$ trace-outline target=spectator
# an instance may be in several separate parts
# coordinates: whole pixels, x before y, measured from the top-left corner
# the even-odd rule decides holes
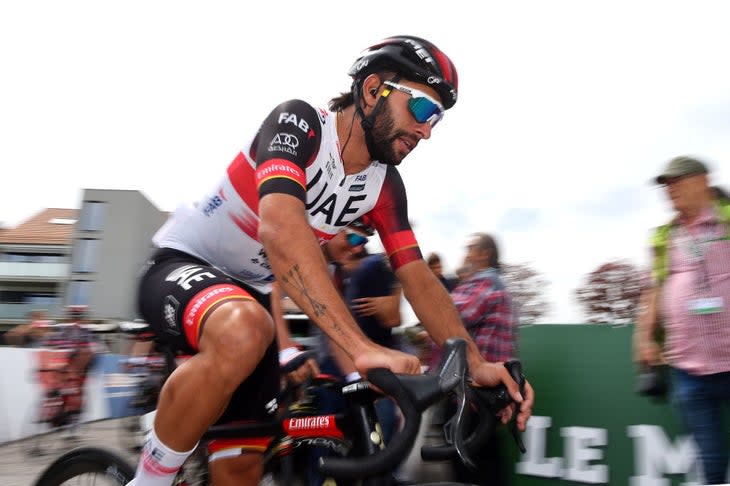
[[[78,424],[84,405],[84,387],[88,372],[98,351],[98,344],[92,334],[80,324],[86,320],[86,306],[66,306],[66,314],[61,322],[52,326],[40,342],[41,349],[37,354],[38,362],[39,380],[47,397],[60,396],[62,400],[62,412],[54,415],[52,425]]]
[[[393,349],[399,348],[391,330],[401,323],[400,310],[401,288],[385,256],[381,254],[369,255],[364,244],[369,240],[365,235],[372,235],[373,231],[365,226],[353,225],[353,230],[346,230],[345,235],[351,251],[343,252],[336,262],[335,283],[343,295],[358,325],[369,339],[382,346]],[[324,358],[322,364],[323,370],[349,381],[360,379],[353,362],[330,340],[325,346],[331,355]],[[389,442],[396,428],[397,420],[395,405],[389,397],[376,401],[375,407],[382,429],[384,442]],[[336,412],[344,404],[333,397],[321,394],[319,402],[325,407],[320,412]],[[309,484],[321,484],[321,480],[316,472],[316,467],[312,467],[310,475],[313,479]],[[315,458],[320,456],[326,451],[316,451]]]
[[[669,222],[655,230],[651,242],[653,252],[652,281],[642,297],[643,304],[635,331],[634,360],[642,366],[654,366],[662,362],[662,349],[656,340],[661,322],[664,332],[664,357],[670,366],[673,385],[673,401],[678,408],[683,424],[695,440],[707,484],[726,484],[728,464],[727,425],[722,424],[722,406],[730,402],[730,265],[730,200],[709,186],[708,167],[701,161],[693,157],[681,156],[671,160],[655,181],[665,189],[676,214]]]
[[[391,330],[401,324],[400,306],[401,288],[383,254],[369,255],[364,249],[360,252],[354,255],[352,259],[344,264],[349,277],[344,293],[346,301],[361,329],[373,341],[387,348],[398,349],[398,344]],[[396,425],[396,412],[394,403],[387,397],[376,402],[376,409],[382,426],[385,443],[389,442]]]
[[[38,309],[30,312],[28,322],[24,324],[19,324],[8,331],[4,336],[4,340],[6,344],[12,345],[32,347],[38,345],[42,340],[44,336],[51,328],[53,321],[49,320],[47,315],[47,311],[42,309]]]
[[[456,276],[456,286],[462,283],[472,275],[474,271],[468,263],[464,262],[461,266],[457,268],[455,272]]]
[[[486,233],[476,233],[467,241],[465,263],[471,270],[471,274],[451,292],[452,298],[469,333],[480,351],[481,357],[491,362],[504,362],[517,356],[517,330],[518,324],[512,298],[500,276],[499,252],[494,238]],[[498,444],[498,435],[493,435],[476,462],[479,471],[475,473],[469,470],[458,460],[452,461],[457,480],[482,485],[506,485],[508,480],[508,469],[505,464],[506,460]],[[447,402],[446,411],[442,418],[450,417],[456,410],[455,404]],[[440,417],[436,413],[436,421]]]
[[[431,252],[428,256],[426,260],[429,267],[434,274],[449,292],[451,292],[458,282],[455,278],[448,278],[443,275],[443,270],[441,258],[439,254]]]

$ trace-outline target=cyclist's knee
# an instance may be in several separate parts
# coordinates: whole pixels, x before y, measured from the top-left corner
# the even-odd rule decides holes
[[[255,358],[258,362],[275,337],[275,330],[273,322],[267,311],[260,305],[247,301],[235,301],[225,303],[214,311],[206,321],[200,341],[200,352],[211,352],[219,361],[234,363],[238,363]]]

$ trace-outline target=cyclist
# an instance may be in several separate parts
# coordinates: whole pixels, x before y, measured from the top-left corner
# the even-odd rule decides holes
[[[157,247],[139,284],[140,312],[162,339],[195,355],[172,374],[161,391],[154,429],[141,455],[134,486],[170,485],[177,470],[206,429],[215,422],[264,418],[275,410],[279,378],[274,326],[268,310],[270,285],[275,278],[287,295],[352,359],[360,373],[376,366],[403,373],[420,373],[418,358],[374,344],[361,332],[328,275],[326,259],[334,258],[348,246],[342,228],[367,213],[379,234],[406,296],[437,344],[454,335],[468,340],[471,375],[478,384],[495,385],[503,381],[519,405],[518,424],[524,429],[534,396],[529,384],[524,399],[503,366],[485,362],[469,338],[446,291],[427,268],[409,224],[404,186],[396,167],[431,131],[457,99],[457,72],[451,60],[432,43],[416,37],[396,35],[367,48],[348,71],[353,80],[351,90],[331,100],[327,111],[299,100],[284,101],[267,116],[251,140],[230,164],[220,183],[194,205],[178,207],[152,240]],[[211,476],[215,485],[256,484],[261,474],[262,458],[255,445],[232,442],[211,445]],[[506,407],[501,418],[507,421],[513,410]]]
[[[49,398],[61,397],[63,405],[61,411],[53,417],[54,425],[64,425],[68,423],[77,423],[83,409],[84,387],[88,372],[96,355],[99,351],[99,345],[91,332],[81,326],[87,320],[88,308],[82,305],[68,305],[65,309],[66,314],[62,322],[52,326],[50,331],[45,335],[41,345],[45,352],[40,353],[41,365],[41,381],[47,389],[46,393]],[[49,370],[54,370],[54,379],[42,376]]]

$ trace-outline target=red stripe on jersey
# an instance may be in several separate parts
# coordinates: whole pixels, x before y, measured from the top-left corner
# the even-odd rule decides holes
[[[393,254],[389,255],[389,260],[392,268],[396,270],[401,267],[410,262],[423,259],[423,257],[418,246],[408,247],[409,248],[402,249]]]
[[[229,211],[228,215],[235,224],[245,233],[251,238],[256,241],[258,241],[258,233],[259,219],[250,214],[235,214]]]
[[[259,201],[258,192],[255,181],[255,173],[253,168],[243,154],[240,151],[227,169],[228,177],[233,187],[244,202],[255,214],[258,214],[258,205]]]
[[[394,270],[406,263],[420,258],[420,251],[414,234],[411,229],[384,235],[381,239],[387,254],[391,261],[391,264]]]
[[[207,288],[195,295],[189,302],[185,309],[183,316],[183,323],[184,329],[188,342],[192,348],[198,350],[198,339],[201,324],[207,317],[211,310],[216,304],[229,300],[254,300],[244,289],[228,284],[218,284]]]
[[[306,191],[306,174],[300,167],[290,160],[282,159],[271,159],[258,166],[255,173],[257,189],[264,183],[273,178],[286,178],[292,180],[297,183]]]
[[[387,235],[382,240],[385,250],[390,257],[394,253],[405,249],[417,246],[417,242],[414,233],[410,230],[405,230],[403,231],[395,232]]]

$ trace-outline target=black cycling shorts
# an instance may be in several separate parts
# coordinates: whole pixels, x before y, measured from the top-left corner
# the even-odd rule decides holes
[[[206,315],[221,303],[231,299],[256,301],[270,312],[270,296],[259,292],[231,278],[216,268],[183,252],[171,249],[160,249],[153,254],[140,279],[138,290],[138,305],[141,316],[146,320],[158,340],[170,346],[172,350],[188,354],[196,354],[198,333]],[[279,368],[277,344],[274,340],[253,372],[235,392],[226,410],[217,423],[223,423],[235,420],[265,420],[275,411],[279,385]]]

